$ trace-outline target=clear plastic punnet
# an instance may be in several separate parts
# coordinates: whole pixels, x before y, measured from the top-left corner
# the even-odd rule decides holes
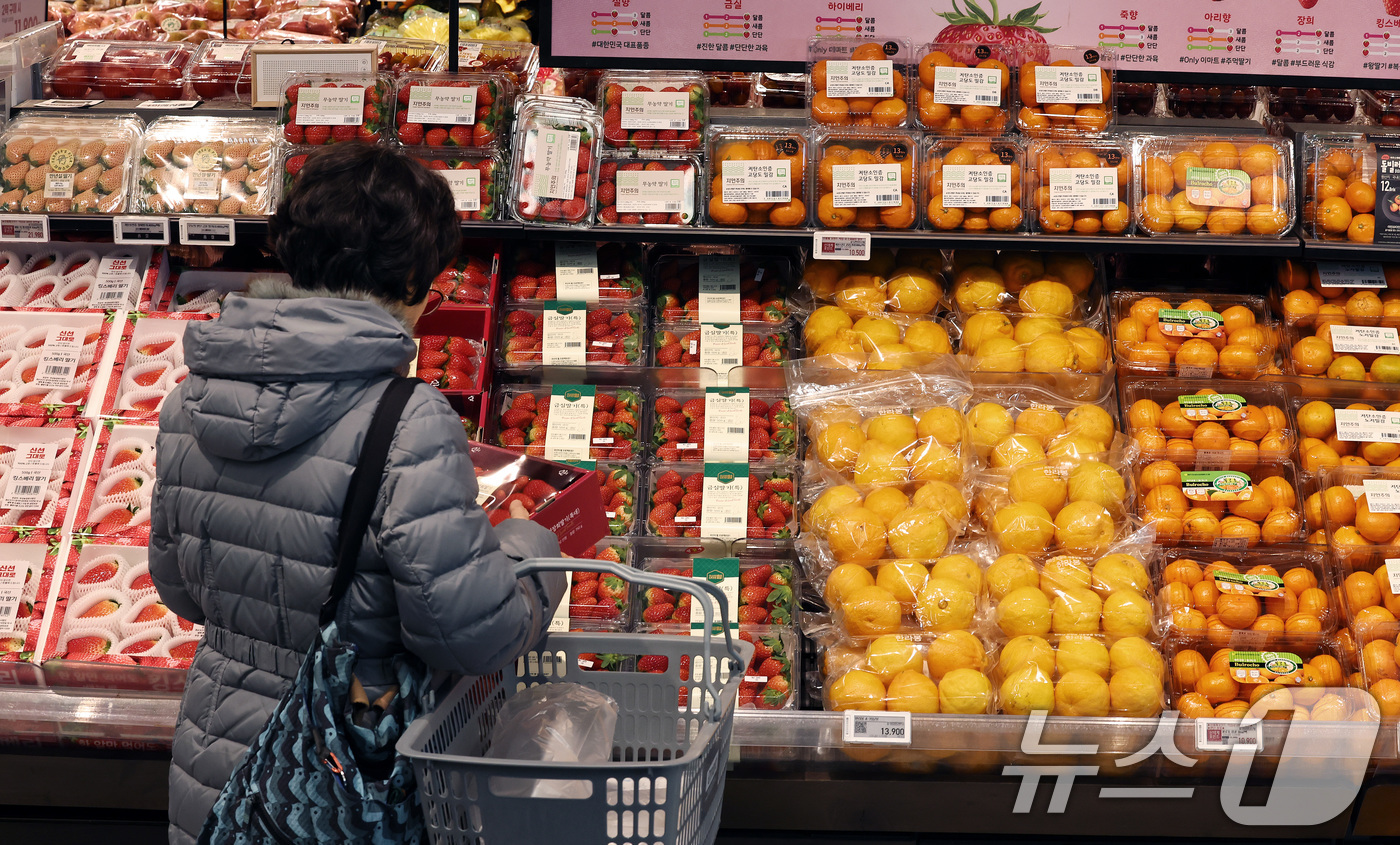
[[[1132,218],[1128,203],[1132,184],[1132,150],[1127,140],[1107,138],[1101,140],[1033,141],[1029,144],[1026,174],[1027,208],[1033,230],[1049,234],[1105,236],[1131,234]]]
[[[1298,429],[1289,410],[1289,394],[1283,385],[1277,383],[1230,381],[1203,381],[1178,379],[1131,379],[1121,384],[1120,393],[1126,432],[1137,446],[1141,456],[1151,460],[1169,459],[1199,469],[1245,469],[1262,461],[1288,460],[1299,445]]]
[[[477,72],[441,73],[420,73],[400,77],[395,88],[395,110],[396,137],[402,145],[435,148],[498,148],[506,145],[511,105],[515,94],[514,84],[505,74]]]
[[[1261,98],[1257,86],[1185,84],[1169,84],[1165,86],[1165,99],[1167,112],[1178,118],[1233,119],[1250,119],[1255,115]]]
[[[486,71],[498,71],[510,73],[518,91],[532,91],[539,71],[539,47],[533,44],[509,41],[491,41],[463,40],[458,42],[459,70]]]
[[[1155,532],[1158,544],[1167,547],[1182,545],[1199,548],[1251,549],[1257,546],[1274,546],[1302,542],[1305,535],[1298,472],[1291,462],[1259,463],[1247,469],[1197,470],[1166,460],[1140,462],[1136,470],[1139,514]]]
[[[532,95],[518,99],[509,200],[512,215],[521,222],[573,227],[587,227],[592,223],[599,164],[599,135],[602,129],[602,121],[597,111],[586,100]]]
[[[1372,568],[1400,556],[1400,513],[1393,504],[1400,487],[1400,467],[1364,467],[1343,465],[1326,470],[1320,477],[1318,507],[1326,527],[1327,543],[1343,572],[1352,573],[1359,567]]]
[[[1004,250],[997,254],[967,249],[954,251],[952,296],[955,307],[961,318],[984,311],[1000,311],[1009,314],[1038,315],[1066,320],[1103,320],[1103,285],[1101,268],[1093,256],[1080,253],[1044,253]]]
[[[1034,137],[1070,138],[1103,134],[1113,128],[1117,120],[1117,106],[1113,92],[1117,55],[1115,51],[1074,46],[1049,46],[1044,49],[1048,61],[1024,61],[1016,69],[1020,108],[1017,113],[1016,126],[1022,133]]]
[[[743,453],[751,463],[773,463],[790,462],[797,456],[799,447],[796,418],[787,399],[786,391],[780,389],[744,388],[748,406],[733,400],[739,396],[736,388],[731,395],[720,389],[713,404],[708,400],[713,392],[701,387],[656,387],[649,424],[642,434],[649,444],[647,450],[658,462],[666,464],[682,460],[705,460],[707,434],[723,433],[732,438],[743,436],[742,440],[711,444],[709,455]],[[731,421],[746,433],[732,432],[726,423]],[[735,415],[730,417],[722,416],[727,412]]]
[[[646,534],[653,537],[671,538],[716,539],[727,542],[747,539],[787,542],[797,533],[797,519],[793,510],[797,476],[792,468],[750,468],[746,464],[678,463],[649,468]],[[738,469],[747,469],[746,479]],[[704,504],[707,498],[712,499],[709,508]]]
[[[194,47],[185,43],[155,43],[151,42],[72,40],[65,44],[45,67],[43,76],[44,90],[48,96],[64,99],[177,99],[181,95],[186,69],[194,55]]]
[[[811,204],[806,175],[809,140],[806,131],[750,126],[717,126],[708,132],[709,168],[706,196],[708,219],[713,226],[753,225],[786,228],[806,225]]]
[[[1120,369],[1133,374],[1147,376],[1174,375],[1185,378],[1224,378],[1248,380],[1277,371],[1274,362],[1281,334],[1271,318],[1265,297],[1249,295],[1166,293],[1115,291],[1110,297],[1115,357]]]
[[[178,117],[163,118],[153,122],[142,138],[133,194],[133,210],[139,213],[189,213],[205,215],[268,215],[274,210],[277,183],[272,176],[277,129],[271,121],[229,118]]]
[[[489,222],[505,219],[505,210],[502,203],[506,163],[500,153],[489,149],[437,150],[412,150],[411,155],[421,160],[431,169],[439,173],[448,182],[459,219],[464,222],[478,221]]]
[[[1112,359],[1107,338],[1096,323],[1035,314],[1010,314],[994,311],[982,311],[961,318],[961,354],[965,356],[969,371],[979,374],[1037,374],[1030,379],[1038,384],[1045,381],[1038,376],[1055,374],[1100,375],[1110,372]]]
[[[251,75],[249,65],[249,49],[254,42],[231,40],[211,39],[200,44],[188,67],[185,77],[186,93],[191,97],[211,101],[234,100],[241,102],[249,102],[251,98]]]
[[[651,266],[651,275],[656,319],[660,322],[691,321],[715,323],[786,325],[795,307],[802,304],[791,262],[787,256],[754,252],[731,256],[706,256],[684,253],[659,256]]]
[[[641,307],[618,307],[588,306],[582,303],[555,301],[513,306],[505,310],[498,350],[500,367],[509,371],[520,371],[543,367],[597,367],[603,369],[638,367],[644,365],[646,349],[644,336],[645,316]]]
[[[1400,403],[1385,399],[1362,401],[1351,398],[1318,398],[1300,396],[1293,398],[1291,403],[1299,437],[1297,451],[1300,468],[1306,473],[1320,473],[1333,466],[1340,466],[1344,457],[1350,466],[1390,466],[1400,459]]]
[[[962,629],[940,633],[900,633],[875,636],[849,636],[832,629],[829,636],[818,639],[823,646],[823,706],[832,711],[872,709],[899,712],[926,713],[966,713],[981,714],[991,712],[996,698],[990,678],[996,648],[977,634]]]
[[[672,71],[613,71],[605,72],[599,82],[599,110],[602,115],[604,144],[612,148],[638,151],[647,150],[673,150],[698,151],[703,148],[703,139],[708,122],[709,90],[703,74],[696,72]]]
[[[1087,633],[1029,634],[1001,640],[998,649],[998,661],[992,674],[1000,713],[1021,716],[1044,710],[1055,716],[1136,718],[1141,719],[1157,717],[1168,705],[1165,687],[1166,660],[1151,638],[1139,635],[1121,636]],[[1085,613],[1081,603],[1075,603],[1059,615],[1068,616]],[[1140,608],[1125,606],[1125,613],[1138,613]],[[1038,616],[1040,609],[1037,605],[1028,615]],[[1110,613],[1105,602],[1105,619]]]
[[[1293,647],[1315,647],[1336,631],[1343,609],[1333,601],[1328,560],[1322,548],[1306,551],[1246,551],[1213,550],[1207,553],[1178,549],[1165,551],[1156,574],[1158,608],[1163,616],[1167,637],[1219,648],[1278,650]]]
[[[913,105],[918,125],[925,130],[942,134],[1000,135],[1010,130],[1012,73],[1007,63],[1015,52],[1000,45],[989,44],[937,43],[924,44],[918,51]]]
[[[634,243],[575,243],[557,248],[554,242],[541,243],[519,244],[514,251],[504,254],[503,288],[507,301],[513,303],[565,299],[580,299],[610,303],[638,303],[643,292],[646,267],[642,246]],[[596,293],[589,273],[579,273],[579,264],[585,264],[590,271],[595,262],[597,269]],[[558,278],[568,272],[565,283],[561,285]],[[576,280],[584,276],[588,277],[576,285]]]
[[[1145,117],[1158,113],[1158,95],[1160,84],[1152,82],[1140,83],[1117,81],[1114,87],[1114,97],[1120,116],[1136,116]]]
[[[808,113],[813,122],[826,126],[902,127],[908,124],[907,82],[914,56],[912,43],[906,38],[873,34],[865,37],[813,35],[808,44]]]
[[[927,227],[939,231],[956,231],[974,234],[990,232],[1005,233],[1024,231],[1026,222],[1025,169],[1025,149],[1020,142],[1007,138],[959,137],[931,135],[925,138],[922,149],[923,190],[921,204],[925,210]]]
[[[919,164],[917,133],[895,130],[852,130],[820,132],[813,140],[815,165],[812,176],[811,195],[817,198],[815,222],[818,227],[830,229],[899,230],[915,228],[919,217],[915,196]]]
[[[597,220],[599,225],[691,226],[697,225],[697,194],[703,165],[699,156],[680,154],[663,154],[641,159],[609,154],[600,162],[597,195]]]
[[[284,139],[289,144],[315,146],[351,142],[376,143],[388,137],[388,128],[393,122],[392,87],[388,78],[377,73],[363,74],[291,73],[284,82],[279,117]]]
[[[1400,340],[1393,319],[1388,326],[1378,318],[1349,319],[1344,316],[1315,315],[1301,320],[1281,332],[1280,348],[1284,353],[1284,373],[1292,377],[1307,396],[1353,396],[1369,401],[1386,401],[1392,394],[1390,386],[1400,380]]]
[[[1289,139],[1268,136],[1184,135],[1141,135],[1134,137],[1135,185],[1132,201],[1137,228],[1148,235],[1192,235],[1235,238],[1280,238],[1292,230],[1297,208],[1294,193],[1293,145]]]
[[[1377,141],[1386,137],[1352,133],[1330,132],[1310,132],[1302,136],[1304,167],[1303,188],[1305,200],[1301,212],[1303,229],[1313,238],[1320,240],[1342,240],[1354,243],[1373,243],[1376,228],[1377,180]]]
[[[351,38],[350,43],[373,43],[379,47],[378,66],[380,71],[400,76],[421,73],[441,72],[446,69],[448,54],[445,45],[426,39],[400,38],[383,36],[365,37]]]
[[[1284,86],[1265,88],[1268,115],[1276,120],[1300,123],[1322,123],[1343,124],[1355,122],[1359,109],[1356,94],[1349,89]]]
[[[1362,112],[1372,121],[1377,124],[1388,127],[1400,126],[1400,91],[1391,90],[1361,90],[1357,92],[1360,98]]]
[[[1172,707],[1186,719],[1271,720],[1280,718],[1307,722],[1378,721],[1381,714],[1373,701],[1362,707],[1331,690],[1348,685],[1351,660],[1331,643],[1322,643],[1287,645],[1280,651],[1247,646],[1242,648],[1193,643],[1169,644],[1168,651],[1171,667]],[[1357,686],[1365,686],[1358,677]]]
[[[5,190],[0,196],[0,211],[42,213],[120,213],[126,210],[128,190],[142,125],[134,116],[105,118],[67,115],[60,117],[22,116],[7,125],[0,143],[4,147],[5,168],[0,177]]]
[[[793,355],[792,329],[778,326],[731,324],[702,324],[694,322],[675,322],[654,324],[653,366],[667,368],[697,368],[713,370],[723,381],[733,369],[742,367],[781,368]]]

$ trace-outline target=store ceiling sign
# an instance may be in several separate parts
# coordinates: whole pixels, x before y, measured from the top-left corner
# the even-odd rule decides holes
[[[987,43],[1010,49],[1013,61],[1048,61],[1046,44],[1086,46],[1116,52],[1120,71],[1182,74],[1344,78],[1371,85],[1400,73],[1400,15],[1388,14],[1394,0],[1354,0],[1319,4],[1286,0],[1226,0],[1177,4],[1131,0],[1014,0],[968,3],[957,0],[712,0],[700,3],[678,3],[671,0],[601,0],[589,3],[547,0],[545,41],[549,63],[566,67],[570,60],[643,68],[675,66],[720,68],[757,65],[794,70],[807,61],[807,41],[813,35],[858,37],[897,34],[919,44],[935,41],[970,44]]]

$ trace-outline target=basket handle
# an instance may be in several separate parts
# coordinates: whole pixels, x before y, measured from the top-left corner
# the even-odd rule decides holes
[[[702,646],[702,658],[707,669],[710,665],[713,634],[714,607],[718,608],[727,653],[739,671],[743,671],[744,661],[733,641],[728,619],[726,595],[716,586],[703,580],[649,572],[624,566],[617,562],[567,558],[536,558],[517,562],[514,568],[517,578],[543,571],[575,571],[606,572],[643,586],[690,594],[702,608],[704,615],[704,630]],[[706,671],[704,685],[708,697],[702,704],[702,715],[709,721],[718,722],[721,714],[713,711],[713,704],[720,700],[720,690],[714,686],[711,672]]]

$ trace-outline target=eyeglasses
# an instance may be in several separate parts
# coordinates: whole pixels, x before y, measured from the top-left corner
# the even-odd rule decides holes
[[[435,289],[430,289],[425,299],[425,306],[423,311],[423,315],[427,315],[436,311],[444,303],[444,297],[442,293]]]

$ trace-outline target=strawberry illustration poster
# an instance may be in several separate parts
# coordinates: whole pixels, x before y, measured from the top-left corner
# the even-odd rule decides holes
[[[1049,44],[1093,48],[1122,70],[1166,74],[1332,77],[1337,79],[1372,80],[1400,73],[1400,0],[1077,0],[660,0],[555,0],[549,4],[547,41],[554,64],[568,65],[568,59],[647,67],[667,66],[795,69],[808,60],[808,40],[814,35],[878,39],[908,39],[916,53],[926,43],[940,41],[987,44],[1028,60],[1038,60]]]

